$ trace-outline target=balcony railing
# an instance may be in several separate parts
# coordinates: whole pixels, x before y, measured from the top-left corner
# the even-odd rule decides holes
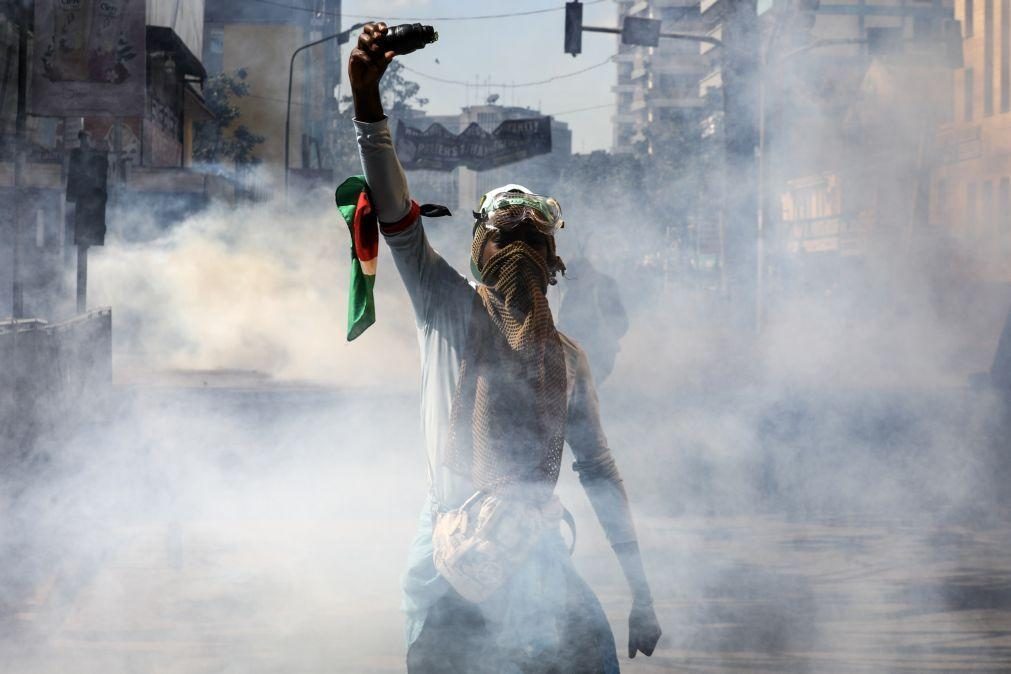
[[[642,117],[640,114],[632,112],[619,112],[612,115],[612,121],[616,123],[625,124],[633,124],[639,122]]]

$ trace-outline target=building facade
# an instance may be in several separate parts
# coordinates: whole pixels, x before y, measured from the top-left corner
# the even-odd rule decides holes
[[[931,216],[935,223],[949,231],[973,260],[973,275],[981,280],[998,283],[1011,283],[1011,2],[1007,0],[956,0],[955,13],[961,23],[964,42],[964,65],[956,71],[952,82],[953,106],[949,119],[939,130],[941,160],[934,175]]]
[[[265,139],[252,152],[266,170],[275,185],[283,182],[289,65],[292,54],[300,47],[340,31],[341,0],[296,0],[284,3],[263,3],[244,0],[206,0],[203,58],[210,74],[243,72],[250,94],[234,101],[241,113],[237,121]],[[295,60],[292,86],[291,129],[289,138],[290,166],[295,170],[324,169],[332,166],[328,154],[337,118],[336,92],[341,71],[340,46],[336,40],[330,40],[302,52]]]
[[[889,256],[913,246],[915,239],[935,236],[928,213],[931,173],[938,154],[933,131],[951,118],[950,82],[960,56],[952,5],[948,0],[866,2],[862,0],[824,3],[794,0],[790,2],[758,2],[756,16],[760,30],[753,121],[756,128],[761,220],[762,273],[792,279],[800,268],[832,279],[848,259],[858,264],[869,255]],[[709,59],[707,72],[700,82],[700,92],[708,104],[701,134],[717,147],[724,142],[725,55],[720,48],[702,44],[701,50]],[[736,0],[703,0],[700,8],[707,35],[731,43],[727,20]],[[699,233],[707,242],[719,239],[713,231],[724,223],[700,222]]]
[[[69,151],[79,146],[82,131],[92,148],[109,153],[107,225],[115,237],[130,238],[136,229],[135,214],[139,211],[161,222],[207,202],[213,196],[230,197],[228,181],[191,170],[193,125],[210,118],[200,92],[206,74],[198,57],[203,19],[203,0],[181,3],[162,0],[64,3],[37,0],[32,20],[33,30],[27,61],[27,114],[25,141],[26,162],[18,184],[15,180],[15,121],[18,104],[18,30],[16,12],[0,12],[0,198],[13,206],[0,213],[0,269],[12,269],[15,245],[20,262],[20,278],[25,315],[48,319],[72,314],[71,289],[64,286],[73,261],[72,206],[65,201]],[[0,293],[0,316],[9,314],[13,305],[10,292]]]
[[[765,56],[764,121],[765,168],[769,186],[767,218],[771,226],[769,248],[786,256],[840,258],[889,254],[912,245],[915,237],[931,236],[926,205],[932,163],[937,154],[933,130],[950,116],[951,101],[948,87],[958,56],[948,52],[953,28],[951,3],[933,2],[914,5],[898,2],[871,6],[859,3],[765,13],[766,32],[776,34]]]
[[[617,63],[617,82],[612,89],[616,96],[616,109],[613,118],[613,152],[632,152],[643,147],[647,153],[659,152],[664,144],[675,141],[688,129],[695,130],[703,102],[699,94],[698,80],[704,75],[706,59],[700,54],[698,44],[690,41],[661,39],[659,47],[642,47],[620,44],[615,59]],[[698,0],[617,0],[619,26],[626,17],[641,17],[662,20],[661,30],[665,32],[699,33],[703,26]]]

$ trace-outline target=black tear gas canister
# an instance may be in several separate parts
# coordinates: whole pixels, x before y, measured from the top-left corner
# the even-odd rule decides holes
[[[433,26],[415,23],[413,24],[402,24],[389,27],[387,34],[377,42],[387,51],[393,51],[399,55],[409,54],[438,40],[438,33]]]

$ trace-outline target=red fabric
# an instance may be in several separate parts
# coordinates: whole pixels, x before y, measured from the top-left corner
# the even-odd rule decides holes
[[[412,225],[420,216],[420,206],[416,201],[412,200],[409,212],[400,220],[394,223],[381,223],[381,228],[384,235],[393,235],[402,232]]]
[[[355,212],[353,226],[355,254],[358,260],[363,261],[373,260],[378,256],[379,244],[379,238],[378,221],[367,192],[363,190],[360,194]]]

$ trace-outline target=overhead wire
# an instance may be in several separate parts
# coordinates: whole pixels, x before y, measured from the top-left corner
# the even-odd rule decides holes
[[[496,83],[492,82],[480,83],[480,87],[489,87],[508,88],[512,89],[533,86],[541,85],[582,74],[604,66],[611,62],[613,57],[609,57],[603,61],[579,70],[555,76],[540,80],[520,83]],[[404,64],[403,69],[425,78],[442,83],[466,86],[475,86],[475,83],[462,80],[449,79],[431,75]]]
[[[605,108],[611,108],[615,106],[614,102],[605,104],[598,105],[566,110],[558,112],[550,113],[544,116],[559,116],[576,113]]]
[[[413,20],[438,21],[457,21],[494,19],[545,13],[557,11],[564,7],[553,7],[536,10],[500,14],[448,17],[386,17],[390,20],[404,21]],[[604,66],[613,61],[613,57],[609,57],[603,61],[582,69],[540,80],[517,83],[495,83],[491,82],[481,83],[483,87],[496,87],[514,90],[526,87],[542,85],[583,74]],[[313,9],[274,0],[253,0],[260,3],[294,10],[330,15],[338,15],[350,18],[373,18],[368,16],[331,12],[318,12]],[[435,76],[404,64],[403,69],[428,80],[448,84],[469,87],[476,86],[473,82]],[[562,111],[552,114],[557,116],[610,107],[615,104],[611,103]],[[249,94],[253,98],[283,102],[283,100],[265,96]],[[605,0],[591,0],[582,4],[586,5],[597,4]],[[305,105],[299,101],[292,101],[292,105]]]
[[[499,19],[548,13],[563,10],[563,5],[548,8],[496,14],[463,16],[425,17],[384,17],[390,21],[465,21]],[[340,12],[319,11],[311,8],[273,0],[253,0],[259,3],[298,11],[308,12],[319,15],[335,16],[359,19],[377,19],[375,15],[359,15]],[[589,0],[582,5],[592,5],[604,2],[604,0]]]

